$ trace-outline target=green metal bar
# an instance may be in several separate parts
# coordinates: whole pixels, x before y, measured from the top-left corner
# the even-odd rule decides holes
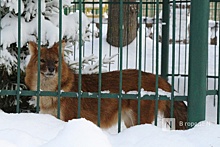
[[[146,58],[147,60],[147,47],[146,49],[147,45],[147,41],[145,39],[144,44],[145,48],[144,53],[144,71],[146,71],[147,62]],[[147,19],[148,13],[148,4],[145,4],[145,9],[146,7],[145,12],[146,16],[145,14],[146,17],[144,18]],[[145,29],[145,37],[147,33],[147,29]],[[143,2],[142,3],[143,5]],[[142,26],[142,25],[141,24],[141,26]]]
[[[218,91],[216,90],[207,90],[206,93],[206,95],[217,95],[218,93]]]
[[[99,95],[98,100],[98,126],[100,126],[101,116],[101,95],[102,79],[101,81],[102,77],[102,9],[99,9],[99,78],[98,91]],[[102,8],[102,0],[100,0],[99,3],[99,8]]]
[[[95,1],[97,2],[93,1],[92,2],[90,1],[91,2],[85,1],[81,2],[83,4],[99,4],[99,2]],[[127,1],[123,2],[125,4],[137,4],[138,6],[139,2],[137,0],[136,2],[134,1],[130,2],[130,1],[125,2]],[[109,3],[114,4],[120,4],[120,2],[117,2],[107,1],[105,2],[101,2],[104,4],[111,4]],[[155,4],[155,2],[151,2],[150,2],[145,1],[141,3],[145,4]],[[73,4],[78,4],[78,2],[70,2]],[[162,2],[159,2],[159,4],[162,4]],[[189,0],[188,2],[190,2]]]
[[[220,0],[210,0],[210,2],[220,2]]]
[[[216,59],[217,55],[217,45],[215,45],[214,58],[214,67],[218,66],[217,65],[217,57]],[[214,5],[215,9],[214,7],[214,19],[216,23],[217,17],[217,2],[215,2]],[[213,82],[214,87],[212,88],[216,89],[216,83],[217,85],[216,81],[217,82],[215,78],[214,80],[214,84]],[[216,105],[216,95],[214,95],[214,103],[213,101],[215,107]],[[214,70],[214,76],[217,76],[217,71],[215,67]],[[217,36],[217,31],[215,27],[215,36]]]
[[[135,61],[136,61],[135,65],[135,69],[137,69],[138,65],[137,61],[138,59],[138,40],[136,38],[136,49],[135,58],[136,56]]]
[[[110,56],[112,55],[112,46],[111,45],[109,45],[109,54]],[[110,7],[112,7],[112,0],[109,0],[109,4],[108,7],[110,9]],[[112,21],[111,21],[112,19],[108,19],[109,23],[107,23],[111,25],[112,24]],[[111,64],[109,64],[109,72],[111,70]],[[112,31],[109,33],[112,34]],[[110,16],[111,14],[109,14]],[[110,30],[112,30],[111,28]],[[112,36],[111,39],[112,39]],[[108,12],[109,13],[109,12]],[[118,59],[119,59],[119,58]],[[119,61],[119,60],[118,60]]]
[[[209,5],[209,0],[195,0],[191,1],[191,7],[190,28],[194,28],[190,30],[190,34],[189,55],[189,79],[188,88],[189,86],[188,95],[189,96],[188,103],[188,121],[194,123],[196,123],[205,119],[206,87],[206,73],[208,49],[208,27]],[[198,8],[198,4],[199,2],[199,6]]]
[[[20,59],[21,44],[21,1],[18,1],[18,56],[17,60],[18,58],[17,67],[17,87],[16,100],[17,104],[16,108],[16,112],[19,113],[20,111],[20,61],[21,57]]]
[[[82,98],[96,98],[96,100],[99,95],[99,93],[82,92],[81,95]],[[20,95],[21,96],[37,96],[38,94],[38,92],[37,91],[21,90]],[[78,92],[63,92],[59,95],[62,97],[77,98],[78,96]],[[118,99],[119,95],[120,94],[108,93],[101,93],[101,98],[109,98]],[[0,90],[0,95],[11,95],[16,96],[17,92],[17,90]],[[58,95],[58,92],[48,91],[40,91],[42,92],[38,95],[41,96],[54,96],[54,97]],[[137,100],[138,94],[122,94],[122,99],[126,99]],[[141,97],[141,100],[155,100],[155,96],[153,95],[145,95]],[[177,101],[187,101],[187,96],[175,96],[174,100]],[[170,97],[165,96],[161,95],[159,95],[158,98],[160,100],[170,100]],[[217,93],[217,89],[215,92],[210,95],[218,94]]]
[[[121,130],[121,118],[122,102],[122,83],[123,85],[122,80],[122,74],[123,58],[123,24],[124,26],[123,21],[123,1],[120,0],[119,11],[119,17],[120,15],[119,22],[120,25],[119,30],[120,28],[119,34],[120,38],[119,47],[120,54],[119,52],[120,57],[119,61],[120,63],[119,67],[120,73],[120,77],[119,75],[120,80],[119,87],[119,93],[118,108],[118,132],[122,131]]]
[[[77,115],[79,119],[81,116],[81,91],[82,83],[81,85],[82,81],[82,68],[81,70],[82,65],[81,60],[82,62],[82,0],[79,0],[79,71],[78,86],[78,111]]]
[[[188,76],[187,74],[174,74],[174,76],[189,77]],[[207,78],[218,78],[218,76],[207,75]],[[168,76],[172,76],[172,74],[168,74]]]
[[[94,37],[93,36],[96,36],[94,34],[95,30],[94,32],[95,25],[94,27],[95,24],[94,19],[94,15],[92,15],[92,21],[93,23],[92,28],[92,45],[91,54],[94,54]],[[93,2],[92,7],[94,10],[94,4]],[[93,65],[93,62],[92,63]]]
[[[171,83],[172,87],[171,92],[171,104],[170,109],[171,107],[170,112],[170,117],[173,118],[174,104],[174,82],[175,66],[175,46],[176,42],[175,44],[176,40],[175,42],[176,37],[175,33],[176,19],[176,1],[174,0],[173,3],[173,20],[172,24],[173,22],[172,27],[173,25],[172,32],[172,41],[173,39],[172,46],[172,73],[171,77],[172,81]]]
[[[159,64],[158,66],[159,62],[159,0],[157,0],[156,3],[156,79],[155,84],[156,82],[155,87],[155,112],[154,110],[155,118],[155,122],[154,122],[157,127],[157,123],[158,109],[158,96],[159,98],[158,89],[159,87],[158,86],[159,76],[158,78],[159,74]]]
[[[57,118],[61,119],[60,118],[60,109],[61,101],[60,103],[61,95],[60,97],[61,93],[61,84],[62,68],[62,0],[60,0],[59,3],[59,55],[58,70],[58,92],[57,97],[58,101],[57,108]]]
[[[184,64],[185,62],[184,67],[184,74],[187,74],[187,65],[188,57],[187,59],[188,55],[187,51],[188,49],[188,45],[185,44],[185,53],[184,58],[185,56],[185,60]],[[186,23],[185,24],[186,28],[185,33],[186,34],[185,37],[187,42],[188,36],[188,18],[186,18]],[[184,79],[184,87],[183,85],[184,89],[183,92],[185,96],[187,89],[186,87],[188,86],[186,86],[187,82],[186,84],[187,80],[185,76]],[[186,14],[188,14],[188,10],[187,12],[188,9],[186,9]],[[186,2],[186,6],[188,3],[189,2]]]
[[[37,98],[37,102],[36,111],[38,114],[40,110],[40,91],[41,93],[40,88],[40,63],[41,47],[41,1],[38,1],[38,59],[37,70],[38,68],[37,74],[38,72],[37,77],[37,96],[36,94]]]
[[[127,44],[126,49],[126,69],[128,69],[128,63],[129,57],[128,59],[129,55],[129,47]],[[128,10],[127,16],[124,17],[127,17],[128,22],[127,20],[126,24],[127,26],[129,25],[130,21],[129,16],[130,18],[130,14]],[[127,27],[127,31],[126,29],[127,33],[127,39],[126,37],[127,41],[126,39],[127,43],[128,41],[129,36],[128,38],[129,35],[129,31],[130,33],[129,28],[130,27]]]
[[[179,1],[173,0],[177,2],[174,3],[184,3],[191,2],[191,0],[187,0],[183,1],[185,0],[179,0],[181,1],[177,0]],[[173,1],[170,1],[170,3],[173,3]]]
[[[182,3],[180,3],[180,8],[179,12],[180,10],[179,17],[180,15],[179,20],[179,32],[178,39],[180,40],[178,44],[178,58],[177,56],[178,60],[178,66],[177,64],[178,68],[177,71],[178,69],[178,74],[180,74],[181,67],[180,64],[182,56],[181,53],[181,42],[180,44],[181,39],[182,25],[182,11],[181,6],[182,8]],[[177,91],[179,91],[180,85],[180,78],[178,78],[177,81]],[[175,26],[174,24],[173,26]],[[176,3],[175,4],[176,6]],[[175,37],[176,39],[176,36]],[[175,68],[175,65],[174,66]],[[174,73],[173,74],[174,76]],[[174,88],[174,85],[173,86]]]
[[[155,44],[154,36],[155,34],[155,28],[154,30],[155,25],[153,25],[153,30],[152,35],[153,33],[152,39],[153,37],[152,48],[152,57],[154,57],[155,47],[154,43]],[[155,17],[155,0],[154,1],[152,7],[152,8],[151,12],[152,10],[151,14],[152,12]],[[152,73],[154,73],[154,66],[155,68],[154,62],[154,58],[152,58]],[[157,17],[156,16],[156,18],[157,18]],[[159,22],[159,21],[158,20],[158,22]],[[158,40],[159,40],[159,39],[158,38]]]
[[[161,76],[165,79],[167,80],[168,78],[168,71],[169,55],[169,28],[170,24],[169,23],[170,7],[169,0],[163,0],[163,11],[162,15],[163,20],[162,29],[162,51],[161,55],[162,53],[161,62]]]
[[[141,108],[141,82],[142,76],[141,72],[142,68],[142,0],[140,0],[139,9],[139,22],[140,26],[139,27],[139,66],[138,70],[139,68],[138,75],[138,117],[137,121],[138,119],[137,123],[140,124]]]
[[[218,96],[217,111],[217,124],[220,124],[220,56],[219,58],[219,63],[218,61],[219,66],[218,69],[219,67],[218,72]],[[219,43],[220,41],[220,31],[219,32]],[[219,54],[220,52],[220,45],[219,47]],[[219,19],[219,23],[220,25],[220,20]],[[219,27],[220,30],[220,26]]]
[[[2,53],[3,48],[1,46],[0,48],[0,55],[1,57]],[[1,25],[2,14],[0,12],[0,23]],[[3,37],[1,35],[1,30],[3,29],[0,29],[0,38]],[[2,43],[1,40],[1,38],[0,41],[0,45]],[[1,2],[1,0],[0,0],[0,4]]]

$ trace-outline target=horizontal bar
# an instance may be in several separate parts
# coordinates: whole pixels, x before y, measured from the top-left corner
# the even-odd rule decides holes
[[[187,0],[183,1],[182,0],[180,1],[175,1],[175,3],[186,3],[191,2],[191,0]],[[173,3],[173,1],[169,1],[169,3]]]
[[[84,1],[80,3],[84,4],[99,4],[99,2],[90,2],[89,2]],[[138,2],[131,1],[133,2],[123,2],[123,4],[138,4],[141,2],[136,1]],[[175,3],[189,3],[192,1],[188,0],[184,0],[186,1],[175,1]],[[120,2],[102,2],[102,4],[120,4]],[[142,4],[155,4],[158,2],[150,2],[144,1],[146,2],[142,1]],[[219,2],[220,0],[210,0],[210,2]],[[71,2],[71,4],[77,4],[80,2]],[[168,2],[172,4],[173,2],[174,1],[170,1]],[[163,2],[159,2],[159,4],[163,4]]]
[[[56,97],[58,96],[58,92],[46,91],[41,91],[39,92],[35,91],[31,91],[23,90],[21,91],[20,92],[20,96],[38,96],[36,95],[43,96],[52,96]],[[99,94],[98,93],[82,92],[82,98],[98,98]],[[113,98],[118,99],[119,95],[120,94],[108,93],[101,93],[101,98]],[[78,92],[61,92],[60,95],[62,97],[78,97]],[[138,94],[122,94],[122,99],[130,99],[137,100],[138,98]],[[17,91],[15,90],[0,90],[0,95],[16,95],[17,93]],[[153,95],[145,95],[141,97],[141,100],[155,100],[155,96]],[[176,96],[174,97],[175,101],[185,101],[187,100],[187,96]],[[160,95],[159,98],[159,100],[170,100],[170,98],[166,96]]]
[[[206,93],[206,95],[217,95],[218,94],[218,90],[207,90]]]
[[[123,4],[140,4],[140,2],[136,1],[138,2],[133,2],[135,1],[131,2],[123,2]],[[102,2],[102,4],[120,4],[120,2]],[[85,1],[80,3],[84,4],[99,4],[99,2],[87,2],[86,3]],[[156,2],[142,2],[142,4],[156,4]],[[79,2],[71,2],[71,4],[79,4]],[[162,2],[159,2],[159,4],[162,4]]]
[[[184,77],[188,77],[188,75],[184,74],[174,74],[174,77],[179,77],[177,76]],[[207,75],[206,77],[209,78],[218,78],[218,76]],[[167,76],[172,76],[172,74],[168,74]]]
[[[220,0],[210,0],[210,2],[220,2]]]

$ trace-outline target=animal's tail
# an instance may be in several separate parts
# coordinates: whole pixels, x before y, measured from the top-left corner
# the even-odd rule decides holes
[[[187,124],[186,126],[187,118],[187,107],[184,102],[180,101],[175,101],[174,104],[174,110],[173,114],[175,119],[175,124],[176,130],[183,130],[187,129]],[[164,114],[166,118],[170,118],[170,113],[171,105],[169,104],[168,103],[167,107],[166,111],[167,110]]]

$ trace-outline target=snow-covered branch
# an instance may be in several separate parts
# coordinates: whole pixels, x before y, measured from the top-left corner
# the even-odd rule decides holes
[[[38,0],[25,0],[21,1],[21,11],[22,15],[21,20],[21,32],[22,33],[18,34],[18,18],[17,14],[18,10],[18,0],[1,0],[1,7],[0,11],[2,15],[1,14],[0,35],[0,44],[1,52],[5,53],[4,58],[1,58],[0,66],[4,66],[8,68],[12,68],[18,60],[15,58],[11,58],[12,54],[9,50],[12,44],[18,44],[19,38],[21,39],[21,47],[26,46],[26,43],[30,41],[37,41],[40,34],[40,36],[42,45],[47,45],[50,47],[59,40],[59,0],[41,0],[41,30],[39,35],[38,29],[39,25],[38,20]],[[79,12],[75,12],[68,15],[62,15],[62,38],[72,43],[77,42],[80,38],[83,42],[89,40],[90,32],[88,32],[90,21],[85,15],[86,14],[82,13],[82,21],[79,21]],[[69,6],[72,0],[62,0],[62,6]],[[79,23],[82,22],[82,35],[83,36],[79,37]]]
[[[99,65],[100,67],[99,62],[98,57],[94,55],[90,55],[90,56],[82,58],[81,64],[82,74],[95,74],[99,73]],[[112,64],[116,61],[112,59],[114,58],[114,57],[118,55],[119,54],[115,54],[107,58],[106,56],[103,58],[101,62],[102,70],[101,72],[107,72],[107,69],[106,68],[108,64]],[[79,70],[79,59],[73,60],[71,60],[71,56],[64,56],[66,57],[65,59],[69,65],[71,69],[73,69],[77,74]]]
[[[10,53],[9,52],[7,49],[4,49],[0,48],[0,65],[4,65],[4,67],[10,76],[11,73],[12,75],[12,67],[17,67],[17,60],[15,56],[14,56]]]
[[[1,3],[1,7],[5,7],[9,8],[9,11],[15,11],[13,12],[18,13],[18,0],[2,0],[0,1]],[[22,0],[21,2],[21,13],[23,13],[24,9],[24,4]]]
[[[99,60],[98,60],[93,64],[85,66],[85,68],[83,68],[82,73],[85,74],[95,74],[93,73],[98,74],[99,72],[99,65],[100,67],[99,63]],[[106,65],[110,64],[114,64],[112,63],[116,61],[112,60],[112,58],[113,58],[119,54],[116,54],[111,56],[107,58],[106,57],[106,56],[103,58],[101,62],[102,70],[101,72],[107,72]]]

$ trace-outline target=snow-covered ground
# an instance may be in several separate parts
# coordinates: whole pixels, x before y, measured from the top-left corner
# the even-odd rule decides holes
[[[0,146],[5,147],[37,147],[41,146],[46,147],[111,147],[146,147],[144,146],[153,147],[162,146],[177,147],[220,147],[220,126],[207,122],[203,122],[199,124],[192,129],[184,131],[165,131],[160,128],[154,126],[150,124],[141,125],[137,126],[127,129],[122,132],[118,134],[112,135],[102,130],[91,122],[84,119],[78,119],[72,120],[68,122],[64,122],[57,119],[52,116],[43,114],[7,114],[3,112],[0,112]]]

